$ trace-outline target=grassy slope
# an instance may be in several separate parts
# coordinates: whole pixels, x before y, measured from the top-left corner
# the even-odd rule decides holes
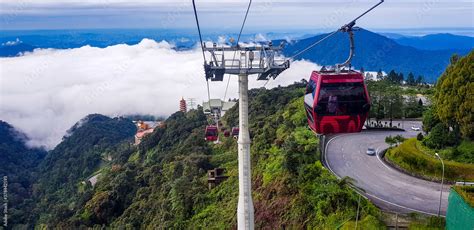
[[[434,156],[434,150],[431,150],[423,146],[420,142],[415,139],[409,139],[397,147],[388,150],[386,157],[390,162],[394,163],[404,169],[415,174],[431,179],[441,180],[442,168],[441,162]],[[450,181],[474,181],[474,164],[469,164],[445,160],[445,178]]]

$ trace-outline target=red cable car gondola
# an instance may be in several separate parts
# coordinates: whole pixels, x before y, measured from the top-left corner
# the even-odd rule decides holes
[[[368,115],[370,107],[370,98],[362,74],[352,70],[341,70],[340,72],[332,71],[314,71],[308,83],[304,100],[309,127],[315,132],[319,134],[344,133],[360,132]]]
[[[230,131],[226,130],[224,132],[224,137],[230,137],[231,134]]]
[[[231,133],[234,138],[237,138],[239,134],[239,127],[233,127]]]
[[[349,33],[350,51],[348,59],[343,64],[337,64],[333,70],[328,70],[322,67],[321,71],[313,71],[307,86],[304,99],[305,108],[309,127],[315,132],[319,134],[346,133],[360,132],[368,115],[370,108],[370,98],[364,80],[363,74],[357,71],[351,70],[351,62],[355,49],[354,44],[353,27],[355,24],[355,20],[340,29],[340,31]]]
[[[215,126],[209,125],[211,126],[207,126],[205,130],[205,140],[208,141],[217,141],[218,139],[218,128]]]

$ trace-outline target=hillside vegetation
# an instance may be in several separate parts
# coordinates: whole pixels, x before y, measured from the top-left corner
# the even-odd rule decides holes
[[[444,73],[439,79],[436,85],[433,100],[433,105],[423,113],[423,129],[429,134],[425,137],[421,134],[415,139],[409,139],[397,147],[389,150],[386,156],[392,162],[404,169],[424,177],[440,179],[441,173],[441,162],[433,156],[437,151],[445,161],[446,165],[446,179],[453,181],[474,181],[474,93],[474,50],[468,55],[461,58],[455,55],[451,59],[451,63]]]
[[[27,138],[26,135],[16,130],[9,124],[0,120],[0,178],[3,186],[4,177],[6,177],[8,193],[8,202],[10,223],[19,223],[29,221],[24,214],[24,210],[30,210],[35,206],[31,199],[34,189],[32,185],[38,178],[38,175],[34,172],[37,170],[37,166],[45,156],[47,152],[41,149],[35,148],[31,148],[26,145]],[[3,205],[1,211],[3,212]]]
[[[136,130],[135,125],[129,120],[118,118],[113,119],[102,115],[94,114],[86,117],[71,128],[58,146],[47,153],[43,153],[44,158],[35,160],[36,155],[33,150],[22,153],[25,148],[18,144],[14,146],[8,145],[7,150],[21,152],[4,152],[11,158],[3,161],[0,170],[4,169],[3,164],[15,163],[20,170],[21,183],[26,189],[18,191],[15,176],[9,175],[9,207],[9,226],[21,228],[31,228],[37,223],[46,223],[50,226],[57,226],[62,221],[71,216],[84,199],[88,199],[91,194],[86,192],[91,186],[88,178],[107,165],[107,157],[112,157],[115,150],[124,141],[130,142]],[[6,143],[2,137],[2,148]],[[24,199],[16,199],[17,195]]]
[[[112,119],[97,115],[91,117],[98,122],[87,122],[74,128],[72,134],[50,153],[41,165],[38,191],[35,196],[35,207],[33,211],[21,210],[23,216],[28,216],[32,221],[23,222],[24,226],[70,229],[84,227],[111,227],[181,229],[227,229],[236,227],[236,211],[238,190],[237,147],[235,139],[222,137],[222,143],[218,145],[204,141],[203,132],[207,119],[200,108],[186,113],[176,112],[165,121],[166,126],[158,128],[137,147],[124,143],[133,131],[126,120]],[[356,213],[358,195],[350,188],[351,178],[338,180],[319,163],[318,140],[311,131],[307,129],[302,99],[304,84],[296,84],[288,87],[269,90],[260,89],[250,90],[250,125],[252,140],[252,180],[256,227],[263,229],[289,228],[294,229],[312,228],[319,229],[333,229],[337,227],[352,226]],[[362,198],[360,217],[361,225],[369,229],[385,229],[380,221],[380,212],[370,203]],[[207,170],[218,167],[225,168],[228,179],[210,191],[207,184]],[[237,106],[227,112],[223,120],[224,126],[231,127],[237,123]],[[94,186],[87,182],[89,176],[100,174],[98,183]],[[108,155],[112,156],[111,162],[103,158]],[[117,128],[123,129],[124,133],[119,135]]]
[[[431,179],[441,180],[442,170],[442,163],[434,156],[434,151],[422,146],[422,143],[414,138],[406,141],[393,149],[388,150],[386,156],[389,161],[396,164],[402,168],[423,177]],[[446,160],[444,161],[445,167],[445,179],[455,182],[456,181],[474,181],[474,164],[468,164]]]

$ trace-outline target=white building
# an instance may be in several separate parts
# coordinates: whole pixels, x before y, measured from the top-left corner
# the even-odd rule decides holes
[[[232,101],[226,102],[219,99],[210,99],[210,101],[208,102],[203,102],[203,110],[206,115],[209,114],[216,113],[221,115],[219,116],[222,116],[238,102]]]

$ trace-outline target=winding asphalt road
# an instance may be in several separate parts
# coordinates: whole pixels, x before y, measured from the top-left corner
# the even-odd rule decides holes
[[[378,153],[389,147],[384,141],[386,136],[392,135],[393,136],[400,134],[406,137],[415,137],[418,132],[408,131],[404,132],[400,131],[365,131],[365,132],[353,134],[344,134],[336,136],[329,140],[326,146],[325,157],[326,164],[331,171],[338,177],[343,177],[348,176],[356,180],[355,185],[364,190],[364,195],[379,207],[385,210],[403,213],[417,212],[432,215],[436,215],[438,211],[440,192],[440,184],[412,177],[392,168],[382,161]],[[449,193],[449,188],[445,185],[443,189],[443,194],[441,208],[441,214],[445,215],[447,207],[447,200]],[[365,153],[370,146],[377,150],[376,156],[370,156]],[[418,123],[413,123],[419,127],[422,126]]]

